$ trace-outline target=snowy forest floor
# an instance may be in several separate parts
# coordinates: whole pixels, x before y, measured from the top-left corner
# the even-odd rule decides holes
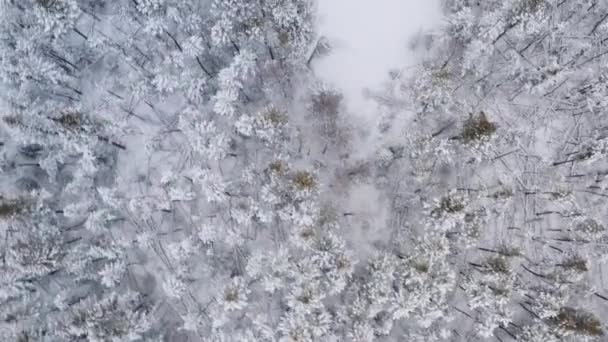
[[[331,0],[0,0],[0,296],[0,341],[340,341],[605,341],[608,295],[605,273],[608,253],[607,161],[608,151],[608,2],[593,0],[443,0],[438,2]]]

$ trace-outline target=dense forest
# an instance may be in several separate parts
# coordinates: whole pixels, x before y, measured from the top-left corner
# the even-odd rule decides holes
[[[353,68],[351,78],[375,77],[384,80],[355,96],[323,74],[341,62],[340,43],[320,30],[322,0],[0,0],[0,341],[53,341],[252,341],[463,341],[606,341],[608,286],[603,274],[608,258],[608,73],[608,2],[601,0],[441,0],[440,22],[431,29],[394,34],[410,37],[400,44],[416,56],[378,75]],[[397,12],[396,19],[410,20],[416,13]],[[374,19],[359,23],[373,32]]]

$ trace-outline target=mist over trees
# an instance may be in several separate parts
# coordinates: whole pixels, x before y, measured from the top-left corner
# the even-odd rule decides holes
[[[383,51],[360,55],[354,64],[379,63],[345,74],[340,42],[323,33],[321,0],[0,0],[0,341],[408,341],[605,341],[608,297],[603,271],[608,257],[608,188],[608,119],[604,112],[608,95],[608,3],[595,0],[441,0],[441,22],[416,32],[394,32],[396,40],[416,57],[416,64],[403,60],[378,74],[392,58],[373,59]],[[370,30],[389,35],[393,30]]]

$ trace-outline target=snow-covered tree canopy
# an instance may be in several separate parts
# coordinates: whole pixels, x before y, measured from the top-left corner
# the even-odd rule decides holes
[[[442,23],[430,31],[398,32],[417,59],[396,65],[358,99],[326,78],[315,65],[345,46],[319,33],[319,0],[0,0],[0,341],[420,341],[605,341],[608,312],[608,286],[603,274],[608,258],[608,116],[608,2],[593,0],[441,0]],[[352,79],[367,74],[353,69]],[[361,121],[361,111],[373,118]]]

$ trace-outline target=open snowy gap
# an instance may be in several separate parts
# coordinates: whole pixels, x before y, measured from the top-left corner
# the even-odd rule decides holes
[[[335,0],[333,1],[319,1],[318,7],[317,33],[328,40],[331,49],[329,54],[313,61],[312,67],[317,77],[342,93],[344,100],[346,120],[358,133],[352,144],[357,147],[350,159],[356,160],[367,160],[375,154],[382,145],[403,138],[403,121],[389,132],[379,132],[378,127],[383,115],[381,108],[375,100],[368,96],[369,92],[381,92],[386,83],[390,81],[389,72],[396,69],[408,72],[413,69],[408,67],[421,62],[423,56],[411,47],[411,42],[418,35],[431,30],[439,25],[442,17],[440,1],[386,0],[369,1],[361,0]],[[356,213],[347,237],[360,258],[368,257],[375,249],[373,243],[377,241],[385,241],[389,238],[386,223],[390,202],[374,184],[360,183],[355,182],[348,189],[344,203],[348,212]]]

